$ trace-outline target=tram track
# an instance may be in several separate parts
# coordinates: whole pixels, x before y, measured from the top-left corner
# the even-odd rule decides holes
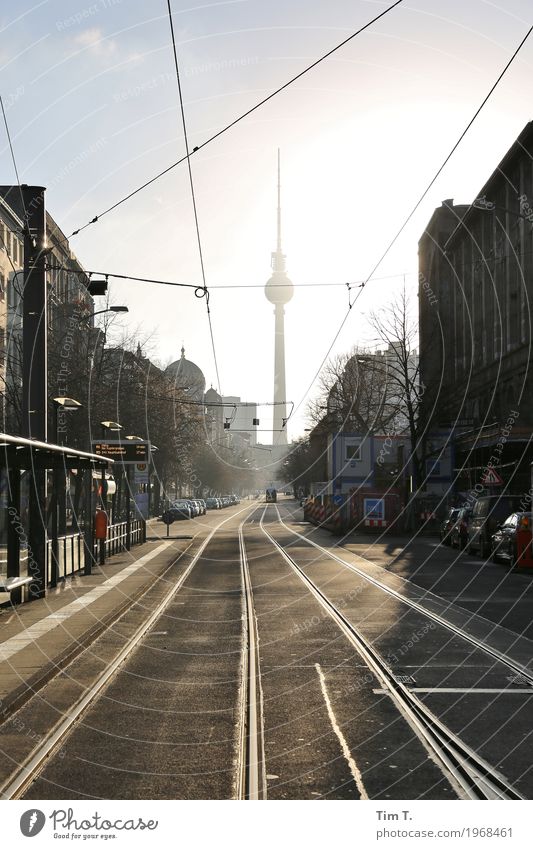
[[[243,592],[242,596],[243,610],[243,639],[241,700],[237,794],[237,798],[251,800],[266,799],[266,784],[263,729],[263,697],[262,692],[259,653],[259,642],[252,587],[244,538],[243,528],[245,521],[240,524],[238,531],[241,571]]]
[[[60,748],[63,742],[85,713],[95,702],[120,668],[140,643],[180,590],[217,532],[237,515],[251,509],[252,505],[247,505],[241,510],[232,514],[213,527],[201,544],[186,568],[143,623],[139,626],[113,659],[69,709],[68,714],[61,719],[12,773],[0,788],[0,797],[4,799],[19,799],[38,777],[48,762]],[[192,542],[169,566],[159,578],[160,581],[190,549]],[[137,602],[152,588],[148,589],[134,600]],[[54,677],[64,672],[66,667],[62,667]],[[31,699],[24,703],[24,709],[30,704]]]
[[[286,550],[269,532],[264,524],[265,508],[259,523],[262,532],[340,629],[361,656],[380,684],[381,688],[389,695],[400,712],[411,725],[444,772],[450,777],[462,796],[469,799],[484,800],[517,800],[525,798],[501,774],[469,747],[429,710],[427,706],[405,685],[398,681],[387,663],[372,645],[310,578]],[[284,525],[278,512],[279,521]]]
[[[403,594],[368,574],[363,570],[302,534],[289,527],[282,519],[278,508],[276,507],[279,524],[287,531],[324,555],[343,566],[364,580],[370,585],[380,590],[401,603],[451,632],[454,636],[459,637],[495,660],[503,664],[512,672],[520,676],[533,686],[533,671],[504,653],[486,643],[415,600],[408,598]]]

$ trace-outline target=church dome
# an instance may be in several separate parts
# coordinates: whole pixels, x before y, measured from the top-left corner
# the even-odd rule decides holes
[[[211,386],[209,390],[205,393],[204,400],[206,405],[213,404],[219,404],[222,402],[222,398],[216,390]]]
[[[191,398],[198,400],[202,400],[204,394],[206,383],[205,378],[200,368],[194,363],[185,358],[185,350],[182,346],[181,353],[181,358],[168,366],[165,372],[166,376],[170,378],[176,387],[183,390]]]

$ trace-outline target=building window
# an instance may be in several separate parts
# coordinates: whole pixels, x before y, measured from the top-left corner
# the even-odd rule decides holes
[[[426,460],[426,477],[440,477],[440,460],[433,460],[429,459],[431,460]]]
[[[360,461],[361,459],[360,453],[361,443],[353,443],[346,446],[346,461],[351,462]]]

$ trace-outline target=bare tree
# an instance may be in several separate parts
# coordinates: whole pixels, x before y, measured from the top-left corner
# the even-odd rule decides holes
[[[410,438],[413,479],[413,490],[417,489],[425,480],[426,438],[429,422],[423,412],[422,400],[424,392],[420,382],[418,349],[418,325],[412,314],[410,299],[404,287],[400,294],[385,307],[371,313],[370,324],[387,348],[384,358],[386,363],[387,378],[392,406],[396,408],[396,432],[405,432]]]
[[[365,349],[354,347],[350,352],[336,356],[327,363],[319,376],[319,395],[308,407],[308,414],[313,425],[325,420],[330,427],[339,430],[366,433],[386,433],[397,414],[397,406],[393,397],[385,359]]]

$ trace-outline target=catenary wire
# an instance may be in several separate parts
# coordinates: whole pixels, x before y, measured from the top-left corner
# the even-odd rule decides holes
[[[180,76],[172,14],[171,1],[167,0],[167,4],[177,85],[179,98],[180,110],[185,146],[191,196],[197,241],[203,286],[212,350],[219,391],[221,392],[221,384],[212,323],[209,294],[206,283],[206,277],[202,246],[195,193],[186,122]]]
[[[24,224],[26,230],[28,226],[28,218],[23,195],[22,189],[12,142],[2,97],[0,96],[0,103],[7,137],[14,169],[20,194],[21,204],[24,216]]]
[[[347,44],[402,3],[403,0],[396,1],[324,54],[286,82],[277,88],[264,98],[198,145],[193,148],[192,152],[176,161],[94,217],[84,225],[73,231],[69,238],[77,235],[91,225],[96,223],[104,216],[111,212],[178,166],[195,153],[201,150],[231,129],[250,115],[275,97]]]

